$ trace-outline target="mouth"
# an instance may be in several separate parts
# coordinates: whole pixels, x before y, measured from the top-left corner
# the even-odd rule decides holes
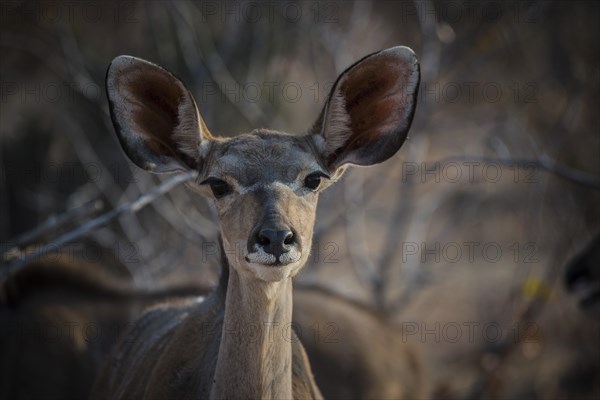
[[[281,267],[297,263],[301,258],[301,253],[295,249],[293,249],[276,257],[274,254],[267,253],[260,249],[252,253],[248,253],[245,257],[246,262],[253,264],[256,264],[268,267]]]
[[[301,256],[300,252],[296,252],[293,254],[284,253],[278,257],[268,253],[260,254],[260,252],[253,252],[245,256],[245,260],[247,263],[246,267],[251,271],[261,280],[267,282],[273,282],[282,281],[295,275],[301,266]]]

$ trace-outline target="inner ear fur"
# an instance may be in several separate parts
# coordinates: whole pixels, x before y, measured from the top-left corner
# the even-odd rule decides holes
[[[199,113],[192,95],[180,80],[164,68],[145,60],[130,56],[119,56],[113,60],[108,69],[106,79],[106,86],[111,117],[119,140],[126,154],[138,166],[152,172],[170,172],[196,168],[199,158],[199,147],[202,140],[207,140],[211,137]]]
[[[323,157],[332,172],[344,164],[371,165],[385,161],[397,152],[406,139],[413,117],[417,101],[420,73],[418,61],[413,51],[406,47],[401,46],[388,49],[366,56],[348,68],[339,76],[332,89],[325,106],[311,133],[321,135],[324,142],[322,149]]]

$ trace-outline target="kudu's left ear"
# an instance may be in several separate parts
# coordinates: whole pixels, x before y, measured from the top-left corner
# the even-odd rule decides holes
[[[312,129],[312,134],[320,135],[323,140],[319,139],[322,155],[332,173],[345,164],[352,164],[365,166],[383,162],[396,153],[404,142],[411,124],[416,105],[420,76],[419,64],[414,52],[409,48],[400,46],[384,50],[367,56],[351,66],[339,76],[332,89],[325,106],[319,118]]]

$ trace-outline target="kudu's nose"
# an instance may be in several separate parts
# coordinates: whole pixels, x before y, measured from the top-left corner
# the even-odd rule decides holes
[[[297,244],[296,241],[296,235],[289,229],[277,230],[279,229],[260,229],[256,236],[256,243],[263,248],[265,252],[272,254],[278,260],[281,255],[291,250],[292,247]]]

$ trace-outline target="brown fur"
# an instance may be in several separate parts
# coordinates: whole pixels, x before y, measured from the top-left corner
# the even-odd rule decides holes
[[[283,399],[321,396],[300,343],[290,335],[292,316],[292,279],[306,262],[310,252],[318,194],[340,176],[346,164],[371,165],[384,161],[397,152],[407,135],[414,111],[419,80],[418,62],[410,49],[396,47],[367,56],[344,72],[335,84],[320,120],[324,128],[301,137],[261,129],[232,139],[214,139],[206,130],[192,97],[183,84],[167,71],[149,62],[126,56],[116,57],[107,72],[107,90],[113,123],[127,154],[139,166],[153,172],[171,172],[183,169],[196,169],[199,175],[196,190],[213,198],[220,219],[223,259],[223,275],[218,288],[204,301],[165,305],[144,316],[120,346],[96,385],[95,398],[262,398]],[[282,233],[288,241],[285,253],[266,253],[268,241],[256,234],[262,231]],[[315,188],[305,183],[306,176],[320,174],[321,183]]]

